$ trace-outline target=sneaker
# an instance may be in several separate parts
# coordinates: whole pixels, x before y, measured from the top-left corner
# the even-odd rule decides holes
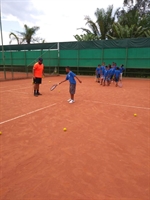
[[[75,102],[74,100],[70,100],[69,103],[71,104]]]
[[[33,96],[38,97],[38,94],[36,93],[33,94],[35,95]]]
[[[69,102],[72,100],[70,99],[66,100]]]
[[[38,92],[37,95],[42,95],[42,94]]]

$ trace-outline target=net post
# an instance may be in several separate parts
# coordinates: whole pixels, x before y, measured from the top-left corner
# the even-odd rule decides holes
[[[4,48],[3,43],[3,39],[2,26],[1,13],[1,0],[0,1],[0,26],[1,36],[2,50],[2,55],[3,63],[4,75],[5,81],[6,79],[6,74],[5,61]]]
[[[60,45],[58,41],[57,45],[58,53],[58,73],[59,75],[59,71],[60,59]]]

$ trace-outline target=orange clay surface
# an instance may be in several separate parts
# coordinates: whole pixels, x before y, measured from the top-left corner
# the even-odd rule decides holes
[[[0,84],[0,131],[3,133],[0,136],[0,200],[150,200],[150,159],[149,154],[150,142],[150,80],[128,79],[123,79],[123,88],[118,88],[113,84],[108,87],[101,86],[95,82],[94,77],[80,77],[82,84],[78,83],[75,98],[76,102],[72,104],[67,103],[69,86],[68,82],[64,83],[51,92],[50,87],[54,84],[64,79],[64,75],[59,77],[44,78],[40,91],[44,95],[37,97],[33,97],[33,87],[31,79],[2,82]],[[63,132],[63,128],[67,128],[67,131]],[[137,116],[133,116],[136,112]]]

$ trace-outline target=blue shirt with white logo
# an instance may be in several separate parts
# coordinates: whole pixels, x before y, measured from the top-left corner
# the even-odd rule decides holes
[[[76,81],[74,77],[77,75],[71,71],[67,74],[66,79],[67,81],[68,79],[71,84],[76,84]]]

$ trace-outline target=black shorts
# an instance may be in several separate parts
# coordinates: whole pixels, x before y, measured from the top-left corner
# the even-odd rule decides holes
[[[100,74],[95,75],[98,77],[96,78],[100,78]]]
[[[114,81],[117,82],[119,81],[119,77],[115,78],[117,77],[115,77]]]
[[[36,84],[41,84],[42,82],[42,78],[35,77],[33,80],[33,83]]]
[[[70,84],[70,86],[69,90],[70,94],[75,94],[76,88],[76,84]]]
[[[114,75],[111,75],[110,80],[112,80]]]

